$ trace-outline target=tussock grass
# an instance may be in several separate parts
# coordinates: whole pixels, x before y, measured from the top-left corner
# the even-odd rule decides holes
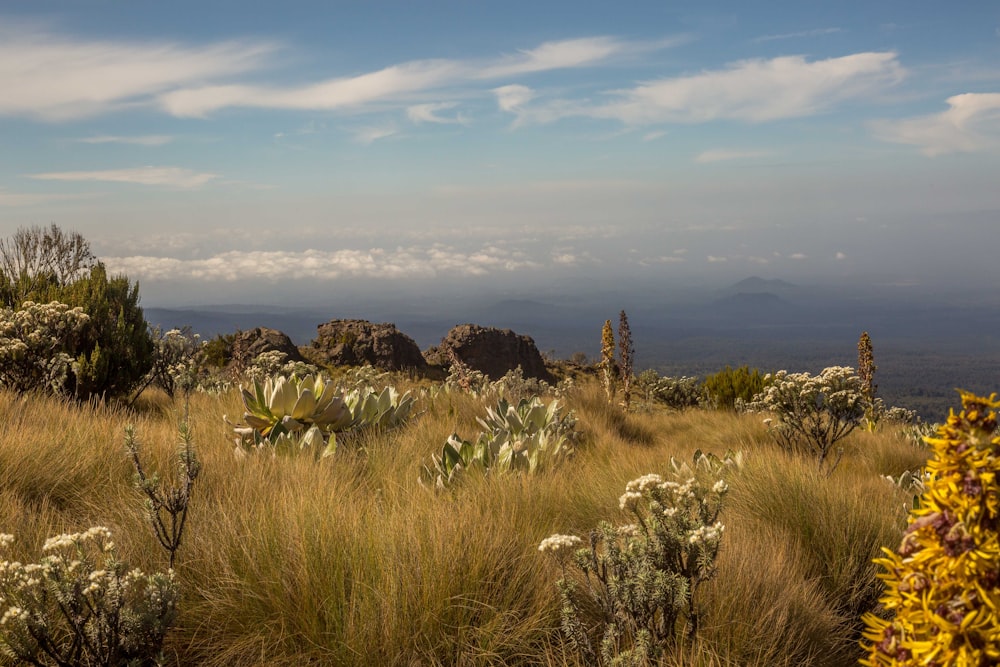
[[[558,569],[536,547],[553,532],[584,535],[601,520],[623,521],[617,500],[628,481],[648,472],[668,473],[670,456],[688,462],[697,449],[721,455],[728,449],[744,451],[745,467],[731,475],[718,577],[703,588],[703,626],[698,642],[663,661],[672,665],[843,665],[855,660],[859,614],[872,608],[879,593],[871,560],[881,546],[898,543],[906,498],[879,476],[919,466],[923,452],[893,432],[856,433],[847,440],[844,462],[829,478],[819,475],[813,460],[787,455],[772,443],[758,417],[699,410],[624,414],[608,404],[597,382],[587,382],[565,401],[576,412],[583,435],[571,462],[541,476],[466,477],[455,490],[441,494],[418,484],[419,469],[453,432],[472,440],[484,405],[473,397],[453,393],[419,401],[419,416],[397,431],[343,437],[337,455],[321,461],[236,455],[232,431],[222,418],[238,421],[243,409],[236,391],[220,396],[194,394],[187,409],[202,470],[194,489],[187,530],[177,556],[177,574],[184,593],[179,624],[168,636],[167,655],[177,665],[579,665],[578,659],[564,646],[559,630]],[[167,558],[146,523],[123,446],[124,426],[134,423],[146,467],[172,480],[183,403],[149,391],[131,409],[82,406],[43,397],[0,396],[5,418],[0,444],[0,531],[16,534],[15,558],[36,557],[42,541],[54,533],[107,524],[125,560],[145,570],[165,569]]]

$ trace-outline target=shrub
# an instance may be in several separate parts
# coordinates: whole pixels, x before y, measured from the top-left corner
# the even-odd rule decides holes
[[[147,665],[159,662],[164,637],[176,618],[179,595],[172,571],[148,575],[119,561],[108,528],[96,527],[81,533],[60,535],[49,539],[42,549],[47,553],[38,563],[0,562],[0,601],[6,608],[0,621],[0,647],[9,658],[25,664],[70,666],[91,665]],[[0,546],[9,546],[13,540],[12,535],[0,535]]]
[[[139,300],[138,285],[130,282],[126,276],[108,277],[103,264],[98,263],[83,277],[62,288],[51,290],[48,298],[59,300],[71,306],[80,306],[89,317],[89,322],[82,332],[77,346],[70,353],[76,360],[72,391],[78,398],[128,396],[140,383],[153,366],[153,345]]]
[[[865,616],[868,657],[861,663],[873,667],[932,665],[943,667],[997,664],[1000,660],[1000,613],[997,608],[997,590],[1000,585],[1000,537],[998,529],[1000,486],[996,477],[1000,464],[1000,441],[995,410],[1000,406],[995,394],[985,398],[962,392],[963,411],[957,415],[953,412],[928,443],[934,452],[926,467],[928,478],[918,506],[912,510],[909,525],[897,551],[884,549],[886,556],[875,561],[885,569],[879,576],[885,584],[882,606],[894,615],[888,619],[871,614]]]
[[[640,374],[637,379],[637,386],[644,396],[647,404],[660,403],[672,409],[679,410],[699,406],[703,399],[702,390],[697,378],[684,376],[679,378],[667,377],[660,377],[655,370],[650,369]]]
[[[164,332],[157,326],[150,329],[150,335],[153,342],[153,352],[152,367],[146,377],[146,385],[152,384],[162,389],[172,399],[177,389],[189,394],[198,385],[199,373],[199,357],[205,346],[199,335],[192,332],[189,326]]]
[[[0,239],[0,298],[8,307],[17,308],[26,300],[37,299],[37,295],[52,286],[61,287],[66,286],[90,270],[97,262],[90,249],[89,243],[77,232],[65,232],[53,223],[49,228],[32,227],[18,229],[9,239]]]
[[[75,308],[56,302],[41,305],[27,300],[20,310],[0,309],[0,384],[19,393],[44,388],[57,393],[65,391],[73,360],[67,351],[74,349],[76,341],[90,319],[79,307]]]
[[[179,484],[166,488],[157,474],[148,475],[141,461],[138,444],[133,426],[126,427],[125,446],[135,470],[135,486],[145,497],[147,519],[159,543],[169,553],[169,568],[173,568],[177,552],[180,547],[187,519],[192,489],[201,469],[193,445],[190,427],[186,417],[179,426],[180,443],[177,455]]]
[[[700,584],[714,576],[724,527],[717,519],[728,487],[721,479],[708,488],[692,477],[683,482],[666,481],[654,473],[630,481],[619,501],[620,508],[634,515],[636,523],[617,527],[604,521],[589,535],[589,545],[578,548],[584,541],[576,536],[554,535],[542,541],[538,550],[556,555],[564,574],[557,583],[562,599],[562,630],[587,664],[595,664],[598,658],[584,620],[584,604],[577,586],[566,577],[567,560],[584,574],[586,605],[598,609],[603,630],[599,654],[601,662],[608,665],[641,665],[656,659],[677,641],[678,621],[685,620],[687,637],[693,639],[698,629],[697,591]]]
[[[839,455],[830,465],[828,458],[835,443],[847,435],[860,423],[866,409],[860,380],[849,367],[827,367],[817,377],[806,373],[791,374],[779,370],[773,377],[765,376],[771,382],[762,393],[748,406],[749,410],[774,413],[776,421],[766,420],[775,439],[787,450],[809,452],[817,457],[820,469],[828,465],[830,473],[839,462]]]
[[[724,369],[706,377],[703,383],[703,391],[707,401],[716,408],[730,410],[736,409],[738,405],[748,403],[758,394],[764,390],[766,384],[764,375],[756,368],[752,369],[745,365],[734,369],[727,365]]]

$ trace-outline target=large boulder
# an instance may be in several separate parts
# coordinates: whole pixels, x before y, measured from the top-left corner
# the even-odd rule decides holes
[[[454,356],[473,370],[477,370],[495,380],[520,366],[524,376],[552,382],[553,378],[547,370],[540,353],[531,337],[518,334],[509,329],[501,329],[470,324],[462,324],[452,328],[438,346],[427,351],[425,356],[445,362]]]
[[[253,329],[237,331],[233,343],[233,356],[235,361],[237,357],[245,363],[249,364],[259,355],[267,352],[276,351],[286,354],[285,362],[302,362],[306,361],[289,337],[281,331],[265,327],[258,327]]]
[[[384,370],[425,369],[427,364],[414,340],[400,331],[391,323],[372,323],[366,320],[332,320],[317,327],[317,337],[311,344],[317,358],[331,365],[370,365]]]

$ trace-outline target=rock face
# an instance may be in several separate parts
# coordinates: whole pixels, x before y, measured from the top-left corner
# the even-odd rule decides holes
[[[264,327],[258,327],[253,329],[244,331],[237,331],[233,345],[234,357],[238,355],[248,363],[261,354],[267,352],[276,351],[284,353],[286,362],[302,362],[306,361],[289,337],[281,331]]]
[[[368,364],[384,370],[425,369],[427,364],[414,340],[398,330],[394,324],[388,323],[375,324],[365,320],[332,320],[317,327],[317,338],[310,344],[320,359],[332,365],[361,365]]]
[[[540,353],[531,337],[517,334],[509,329],[501,329],[470,324],[463,324],[452,328],[438,347],[428,351],[427,356],[444,361],[450,359],[452,353],[460,360],[474,370],[478,370],[495,380],[520,366],[525,377],[531,377],[550,382],[554,380],[546,369]]]

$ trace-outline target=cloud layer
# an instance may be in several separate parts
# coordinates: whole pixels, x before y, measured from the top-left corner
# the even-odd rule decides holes
[[[127,183],[151,186],[165,186],[181,188],[197,188],[216,178],[216,174],[196,172],[188,169],[173,167],[150,167],[130,169],[60,172],[30,174],[31,178],[39,180],[64,181],[78,181]]]
[[[876,136],[885,141],[918,146],[925,155],[934,156],[950,153],[1000,152],[1000,93],[967,93],[949,97],[946,101],[949,107],[945,112],[898,120],[882,120],[873,122],[871,126]]]
[[[523,100],[514,106],[506,99],[506,109],[519,115],[520,121],[550,122],[565,117],[577,116],[617,120],[628,125],[645,125],[663,123],[701,123],[716,120],[736,120],[750,122],[761,122],[806,116],[826,111],[840,103],[872,96],[903,79],[906,73],[894,52],[867,52],[809,62],[802,55],[740,61],[722,69],[705,71],[694,75],[653,80],[630,89],[611,91],[612,102],[589,104],[560,100],[525,109]],[[504,110],[505,101],[502,96],[499,103]]]

